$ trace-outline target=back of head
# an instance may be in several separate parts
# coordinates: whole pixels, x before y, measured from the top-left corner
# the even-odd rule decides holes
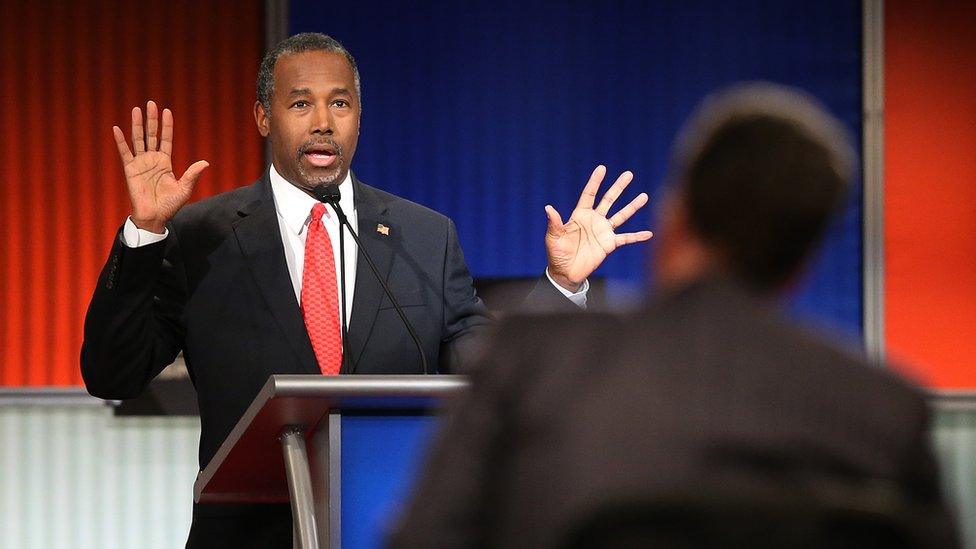
[[[678,202],[684,210],[688,228],[718,264],[745,285],[761,292],[774,291],[790,281],[823,235],[834,212],[842,205],[853,170],[854,154],[843,126],[813,99],[797,91],[769,84],[748,84],[709,97],[685,126],[676,147],[671,177],[677,185]]]

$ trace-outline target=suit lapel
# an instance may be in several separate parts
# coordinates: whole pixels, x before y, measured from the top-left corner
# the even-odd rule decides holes
[[[353,177],[354,196],[356,205],[358,221],[358,235],[363,246],[371,257],[384,281],[388,280],[393,254],[392,244],[395,237],[381,234],[377,229],[381,224],[395,231],[390,222],[386,206],[372,189]],[[357,259],[354,304],[348,330],[350,361],[354,368],[360,359],[366,343],[369,339],[378,311],[384,295],[382,287],[371,271],[361,249]]]
[[[282,329],[286,339],[296,354],[302,367],[310,373],[320,373],[306,330],[299,305],[296,300],[293,286],[287,269],[276,211],[267,173],[252,187],[253,198],[237,211],[240,217],[234,224],[233,228],[245,262],[251,272],[270,311]]]

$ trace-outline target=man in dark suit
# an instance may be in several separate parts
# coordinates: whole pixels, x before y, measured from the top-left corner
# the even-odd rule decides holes
[[[270,374],[423,374],[419,352],[378,282],[347,236],[344,256],[336,211],[315,199],[318,187],[338,185],[341,205],[414,328],[433,372],[458,372],[472,357],[489,320],[464,261],[453,223],[445,216],[362,183],[349,171],[359,135],[360,106],[359,77],[353,57],[336,41],[319,33],[291,36],[266,55],[259,72],[255,118],[259,132],[270,140],[273,162],[263,177],[253,184],[185,207],[195,182],[208,165],[200,160],[177,179],[172,169],[173,114],[148,102],[145,120],[140,109],[133,109],[131,151],[120,128],[113,127],[133,208],[115,243],[94,293],[86,320],[80,366],[90,394],[107,399],[134,398],[181,350],[197,393],[201,418],[200,465],[203,469]],[[586,197],[565,224],[551,207],[546,243],[550,259],[546,273],[528,299],[534,307],[575,308],[585,299],[586,278],[616,246],[648,239],[650,232],[616,234],[613,230],[648,201],[643,193],[611,218],[607,211],[632,178],[627,172],[612,185],[598,208]],[[292,529],[288,505],[229,506],[197,505],[189,546],[290,546]],[[584,192],[594,196],[606,170],[598,167]],[[348,312],[348,333],[343,341],[341,325]]]
[[[595,516],[638,531],[653,520],[649,514],[627,525],[627,508],[676,512],[670,501],[689,511],[713,508],[743,517],[742,529],[762,519],[720,502],[765,503],[770,517],[793,506],[827,504],[828,496],[840,496],[839,508],[890,503],[882,494],[896,494],[915,519],[929,527],[918,546],[954,546],[952,527],[942,503],[928,439],[928,412],[921,392],[889,372],[800,329],[774,309],[773,298],[793,282],[841,201],[853,171],[853,153],[838,122],[808,99],[795,92],[766,85],[739,88],[706,102],[678,141],[671,179],[674,185],[663,207],[655,266],[662,292],[645,310],[622,316],[590,314],[517,318],[501,324],[493,345],[474,372],[470,396],[454,408],[392,542],[392,547],[548,547],[609,541],[607,530],[593,538],[575,538]],[[817,540],[799,535],[800,539],[754,539],[741,546],[817,546]],[[676,539],[695,540],[705,523],[689,523]],[[637,540],[675,541],[663,532],[642,531]],[[705,546],[727,546],[723,541],[702,537]]]

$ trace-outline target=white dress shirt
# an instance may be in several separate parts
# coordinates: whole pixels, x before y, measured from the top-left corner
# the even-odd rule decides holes
[[[308,224],[311,220],[311,209],[318,201],[284,179],[271,164],[270,171],[270,180],[287,267],[297,301],[301,303],[301,297],[305,244]],[[357,266],[358,251],[352,237],[346,234],[344,246],[345,252],[345,282],[346,324],[348,325],[352,312]],[[125,221],[122,237],[123,244],[130,247],[139,247],[161,241],[168,236],[168,228],[162,235],[137,228],[130,218]],[[343,296],[340,276],[339,221],[331,205],[326,205],[327,215],[321,218],[331,240],[336,268],[337,287]],[[339,186],[341,196],[340,205],[352,226],[358,230],[358,217],[355,209],[351,171]],[[546,270],[547,279],[565,296],[580,308],[586,308],[587,294],[589,282],[585,280],[579,291],[574,293],[556,284]]]
[[[319,202],[280,176],[272,164],[270,171],[270,179],[287,266],[297,300],[301,304],[301,295],[305,245],[312,207]],[[351,316],[357,268],[358,250],[351,236],[345,235],[344,249],[345,255],[345,294],[342,294],[340,275],[339,220],[331,205],[326,205],[326,215],[322,217],[322,222],[328,233],[332,245],[338,289],[346,304],[346,326]],[[350,225],[358,231],[358,217],[355,208],[351,172],[347,172],[347,177],[339,184],[340,196],[339,204],[348,219]]]

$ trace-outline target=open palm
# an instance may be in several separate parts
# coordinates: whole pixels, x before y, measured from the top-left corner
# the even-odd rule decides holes
[[[606,173],[606,168],[601,165],[594,170],[580,197],[577,205],[567,222],[563,223],[561,216],[550,204],[545,207],[549,222],[546,235],[549,275],[559,284],[568,290],[576,291],[586,279],[616,248],[628,244],[649,240],[653,236],[649,230],[628,233],[614,233],[616,229],[648,202],[648,195],[642,192],[613,216],[607,217],[611,207],[633,179],[633,174],[628,171],[622,173],[606,192],[598,205],[594,208],[597,193]]]
[[[123,166],[132,209],[131,216],[133,223],[139,228],[158,233],[164,233],[165,224],[189,199],[195,184],[209,164],[205,161],[199,161],[191,165],[178,179],[172,169],[173,116],[169,109],[163,109],[161,131],[157,140],[160,123],[158,109],[154,102],[147,102],[145,127],[140,107],[132,109],[132,138],[134,151],[130,150],[121,129],[113,125],[113,132]]]

